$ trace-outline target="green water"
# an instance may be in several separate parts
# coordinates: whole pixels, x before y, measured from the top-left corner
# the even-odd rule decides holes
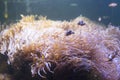
[[[39,15],[46,16],[50,19],[59,20],[68,20],[73,19],[81,15],[85,16],[95,21],[98,21],[99,16],[100,17],[103,19],[99,22],[108,25],[106,24],[112,23],[114,25],[120,25],[120,0],[4,0],[0,0],[0,21],[1,23],[10,22],[14,22],[19,20],[20,18],[20,14],[27,15],[31,14],[35,15]],[[118,4],[119,5],[113,8],[108,7],[109,4],[111,3],[114,2]],[[7,12],[8,16],[9,17],[5,18],[6,8],[5,1],[7,2]]]

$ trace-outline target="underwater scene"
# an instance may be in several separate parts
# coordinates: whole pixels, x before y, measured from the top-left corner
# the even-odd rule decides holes
[[[120,80],[120,0],[0,0],[0,80]]]

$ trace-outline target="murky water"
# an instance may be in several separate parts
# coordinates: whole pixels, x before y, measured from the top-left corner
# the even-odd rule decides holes
[[[98,21],[99,18],[101,18],[100,23],[106,24],[112,23],[114,25],[120,25],[120,0],[0,0],[0,22],[4,23],[7,22],[12,22],[16,21],[20,19],[20,14],[27,15],[29,14],[38,15],[46,16],[51,19],[58,20],[68,20],[73,19],[81,15],[85,16],[95,21]],[[116,7],[109,7],[108,5],[113,2],[114,2],[118,4]],[[5,3],[6,2],[8,3]]]
[[[0,0],[0,25],[6,23],[5,25],[0,26],[0,31],[5,30],[3,29],[10,26],[6,26],[7,24],[17,22],[21,18],[20,16],[21,14],[26,15],[32,15],[47,16],[48,19],[59,20],[69,20],[74,19],[79,16],[81,15],[91,19],[92,20],[98,23],[104,24],[106,25],[110,24],[114,25],[118,27],[120,26],[120,0]],[[15,78],[14,80],[37,80],[42,79],[37,76],[35,76],[35,79],[33,79],[31,73],[31,69],[32,68],[28,67],[28,63],[24,63],[23,61],[24,64],[21,69],[17,67],[15,70],[13,66],[7,64],[7,58],[9,57],[3,56],[1,53],[0,55],[0,80],[10,80],[11,76],[14,76]],[[84,22],[81,25],[81,26],[86,25],[87,27],[86,23],[84,23],[85,20],[81,20]],[[108,6],[113,3],[116,4],[112,6]],[[111,31],[112,35],[116,31],[113,31],[113,33]],[[72,32],[69,34],[75,34],[74,32],[72,33]],[[112,55],[113,59],[115,57],[117,57]],[[6,56],[7,51],[4,53]],[[38,75],[40,74],[40,70],[38,73]],[[120,35],[117,35],[116,36],[117,32],[115,35],[116,35],[115,37]],[[42,72],[47,72],[43,69],[44,71]],[[8,78],[9,79],[4,79],[4,78]],[[46,67],[49,67],[49,65],[47,64],[48,66]],[[85,77],[83,78],[85,78],[84,80],[87,78]],[[69,35],[68,33],[67,37]],[[32,36],[31,40],[33,38]],[[96,41],[98,40],[96,39],[95,39]],[[117,43],[117,42],[118,41],[114,42]],[[25,72],[26,74],[26,75],[24,74]],[[92,42],[92,37],[91,40]],[[24,45],[24,40],[23,43]],[[6,41],[5,43],[7,44]],[[117,54],[116,51],[115,53]],[[87,59],[86,55],[85,56]],[[8,63],[10,64],[9,61]],[[86,62],[85,65],[87,64]],[[112,68],[111,65],[110,67]],[[5,73],[7,74],[2,74]],[[6,75],[9,74],[11,75]],[[79,23],[78,25],[80,25]],[[111,28],[110,30],[112,30]],[[113,30],[115,30],[114,28]],[[36,42],[35,40],[34,42]],[[13,48],[12,46],[11,48]],[[38,79],[36,78],[40,78]],[[97,80],[99,80],[98,78]],[[113,80],[112,78],[111,80]],[[26,37],[26,34],[25,35]],[[2,45],[2,42],[1,43]],[[103,50],[104,52],[104,49]],[[109,69],[109,66],[108,67]],[[106,71],[107,73],[107,70]],[[24,79],[21,79],[22,78]]]

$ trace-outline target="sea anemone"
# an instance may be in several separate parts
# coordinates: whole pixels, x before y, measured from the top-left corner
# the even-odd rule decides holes
[[[13,66],[17,69],[23,68],[22,66],[26,65],[30,67],[31,73],[33,77],[38,77],[38,79],[43,80],[119,80],[120,78],[120,47],[120,31],[118,27],[110,26],[107,28],[92,21],[87,18],[81,16],[76,18],[76,19],[69,21],[55,21],[47,19],[43,17],[39,18],[41,19],[36,20],[36,17],[32,16],[22,16],[22,18],[18,23],[10,25],[10,28],[8,28],[4,30],[0,33],[0,53],[1,53],[8,56],[8,64],[12,65]],[[79,21],[84,21],[86,25],[78,25]],[[69,31],[73,32],[68,35],[65,34],[69,32]]]

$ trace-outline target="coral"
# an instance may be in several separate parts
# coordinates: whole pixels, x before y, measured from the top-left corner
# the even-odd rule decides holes
[[[112,26],[111,26],[107,28],[102,25],[100,25],[86,18],[81,16],[73,20],[69,21],[56,21],[50,20],[45,17],[39,17],[41,18],[36,20],[36,17],[32,16],[22,16],[22,18],[18,23],[10,25],[10,28],[3,30],[0,34],[0,52],[3,54],[8,56],[8,63],[17,69],[20,69],[24,67],[22,66],[27,66],[26,68],[30,67],[31,72],[32,76],[38,79],[43,80],[119,80],[120,78],[120,47],[120,32],[119,28]],[[84,21],[86,25],[78,25],[79,20],[80,21]],[[68,35],[65,34],[69,32],[67,31],[72,31],[72,33]]]

